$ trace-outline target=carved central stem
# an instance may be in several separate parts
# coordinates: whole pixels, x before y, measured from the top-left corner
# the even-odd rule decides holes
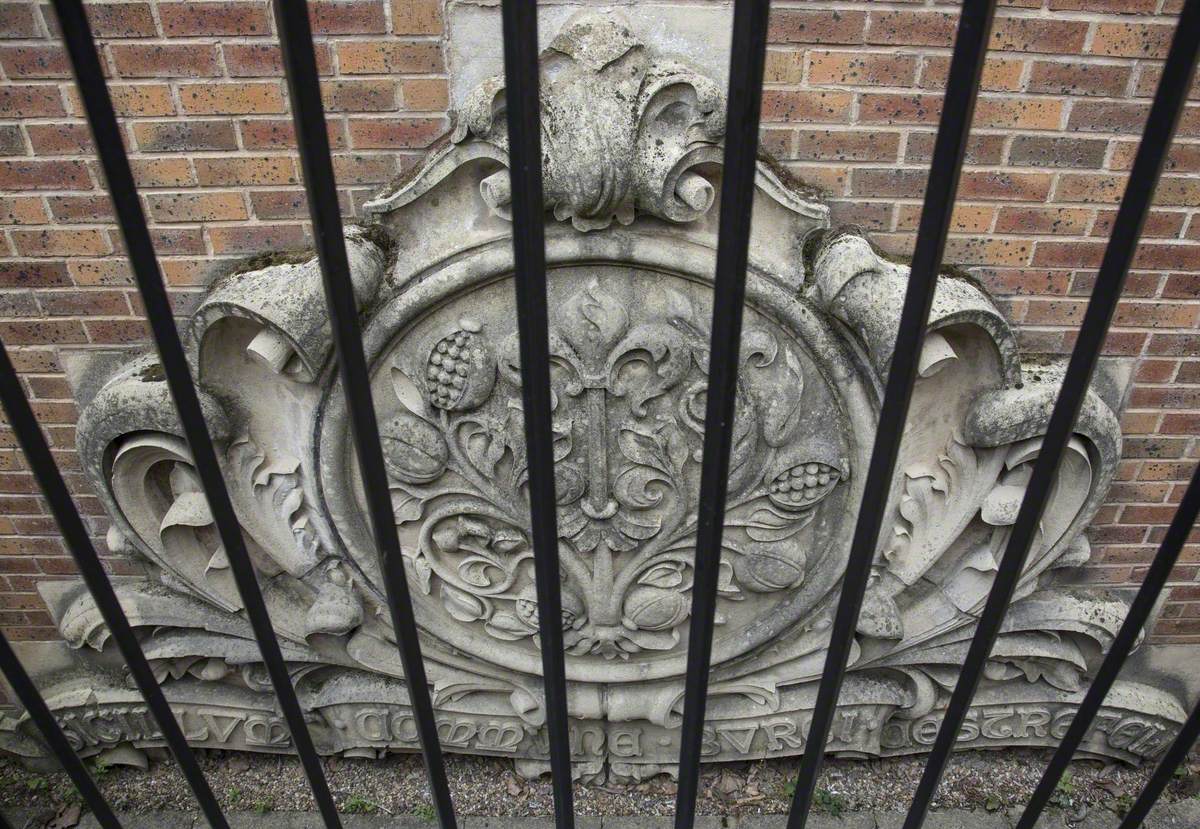
[[[610,496],[607,449],[608,438],[606,389],[602,387],[590,387],[585,389],[585,396],[588,419],[585,425],[585,443],[587,454],[588,486],[582,509],[587,516],[595,520],[603,520],[612,517],[618,509],[618,503]]]

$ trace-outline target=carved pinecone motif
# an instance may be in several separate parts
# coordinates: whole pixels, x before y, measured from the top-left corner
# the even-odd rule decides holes
[[[809,462],[796,465],[778,475],[770,482],[768,498],[778,506],[787,509],[800,509],[810,506],[823,498],[836,484],[840,476],[835,468],[819,462]]]
[[[465,318],[459,321],[459,328],[439,340],[431,351],[427,362],[426,377],[431,406],[452,411],[471,409],[481,404],[490,394],[495,381],[495,357],[480,332],[481,326],[475,321]]]

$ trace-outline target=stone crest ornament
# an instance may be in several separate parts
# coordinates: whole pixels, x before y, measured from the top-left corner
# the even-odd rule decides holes
[[[720,87],[678,61],[651,52],[618,14],[584,13],[570,20],[542,54],[552,401],[567,677],[576,774],[627,781],[675,770],[687,648],[705,395],[724,112]],[[348,229],[348,244],[392,498],[444,748],[513,758],[526,775],[548,769],[514,307],[503,83],[487,80],[468,99],[451,134],[399,188],[368,203],[369,226]],[[793,755],[803,752],[909,273],[856,232],[830,229],[826,205],[768,161],[759,163],[704,752],[710,761]],[[416,732],[375,558],[316,260],[230,274],[214,284],[190,319],[186,338],[234,504],[319,751],[362,757],[417,749]],[[933,740],[1025,489],[1057,389],[1058,367],[1023,361],[1010,325],[984,290],[967,276],[949,272],[939,277],[905,439],[829,749],[874,757],[925,751]],[[118,595],[192,742],[201,746],[285,752],[290,746],[158,365],[147,355],[129,363],[86,404],[79,423],[79,455],[112,521],[109,542],[146,562],[147,576],[118,578]],[[1104,499],[1120,454],[1120,429],[1109,402],[1089,394],[1038,536],[959,743],[963,748],[1055,744],[1127,609],[1120,596],[1069,585],[1062,575],[1090,557],[1084,529]],[[72,656],[47,662],[46,697],[80,752],[119,757],[163,742],[123,670],[92,600],[78,583],[41,585]],[[1163,750],[1185,715],[1169,692],[1126,681],[1115,686],[1083,747],[1088,754],[1135,761]],[[27,722],[0,720],[0,745],[21,754],[37,753]]]

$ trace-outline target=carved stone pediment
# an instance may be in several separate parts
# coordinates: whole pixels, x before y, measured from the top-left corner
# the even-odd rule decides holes
[[[724,117],[721,88],[675,59],[651,53],[618,15],[582,14],[568,23],[543,53],[543,115],[555,451],[569,703],[578,774],[636,780],[675,766],[690,604]],[[546,750],[514,311],[503,83],[489,79],[471,95],[451,134],[402,185],[369,203],[370,227],[349,229],[348,247],[398,528],[446,749],[514,757],[526,774],[544,769]],[[876,424],[908,272],[856,232],[829,229],[828,209],[765,159],[759,164],[705,750],[712,761],[802,752]],[[368,526],[315,260],[232,274],[213,286],[192,317],[187,335],[203,401],[262,586],[320,750],[362,757],[416,748],[416,736]],[[830,749],[882,756],[925,750],[953,685],[1037,455],[1059,374],[1055,366],[1024,364],[1006,318],[975,281],[947,272],[938,283],[904,443]],[[119,596],[196,744],[279,752],[289,745],[157,364],[145,356],[114,377],[81,413],[79,452],[113,522],[109,541],[146,559],[152,577],[121,580]],[[965,746],[1054,744],[1126,609],[1107,591],[1062,586],[1057,573],[1089,559],[1084,528],[1104,498],[1120,453],[1120,430],[1110,405],[1090,395],[961,744]],[[44,589],[77,663],[56,675],[52,703],[84,753],[158,743],[126,686],[99,616],[84,590],[59,583]],[[1168,693],[1128,683],[1118,686],[1084,746],[1092,754],[1134,760],[1160,752],[1185,714]],[[4,744],[25,752],[24,723],[9,723]]]

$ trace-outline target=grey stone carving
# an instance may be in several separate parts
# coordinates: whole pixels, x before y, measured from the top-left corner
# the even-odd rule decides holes
[[[554,431],[569,702],[577,775],[635,780],[675,769],[683,688],[706,381],[723,109],[721,89],[683,64],[649,53],[620,16],[588,12],[571,20],[544,52],[544,131]],[[350,258],[395,511],[445,748],[514,758],[526,775],[547,769],[514,310],[503,83],[490,79],[472,95],[452,134],[402,185],[368,204],[371,227],[349,229]],[[758,174],[705,751],[710,761],[787,755],[802,752],[874,433],[908,271],[854,231],[830,230],[826,206],[766,160]],[[315,260],[234,274],[216,282],[192,317],[186,336],[229,487],[319,750],[365,757],[416,749],[416,736],[367,521]],[[1011,328],[984,290],[968,277],[940,276],[897,475],[829,750],[879,756],[924,751],[933,739],[1036,458],[1059,375],[1055,366],[1023,364]],[[82,411],[79,454],[112,520],[109,544],[144,558],[153,576],[119,579],[119,596],[189,735],[196,745],[283,752],[290,747],[158,366],[149,355],[127,365]],[[965,747],[1053,744],[1069,722],[1090,674],[1123,618],[1126,604],[1104,590],[1064,587],[1057,574],[1088,561],[1085,527],[1104,498],[1119,456],[1120,428],[1109,405],[1090,395],[960,744]],[[54,581],[42,589],[74,656],[42,678],[51,705],[84,754],[158,746],[162,740],[126,679],[97,611],[82,586]],[[1137,762],[1164,749],[1185,713],[1167,691],[1120,682],[1084,745],[1087,753]],[[19,754],[38,752],[23,719],[0,721],[0,743]]]

